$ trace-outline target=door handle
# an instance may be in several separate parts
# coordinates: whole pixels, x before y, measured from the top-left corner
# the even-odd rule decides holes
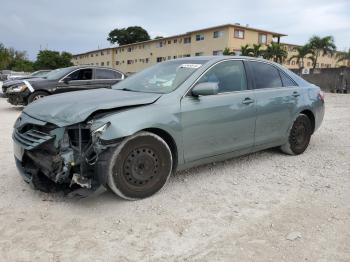
[[[255,102],[254,101],[254,100],[248,97],[246,98],[241,102],[244,104],[248,105]]]
[[[297,97],[301,96],[300,95],[299,92],[295,91],[294,91],[292,95],[292,96]]]

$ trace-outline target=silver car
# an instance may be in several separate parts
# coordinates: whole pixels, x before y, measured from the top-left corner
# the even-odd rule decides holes
[[[108,188],[118,195],[126,199],[139,199],[151,196],[162,188],[173,172],[202,164],[226,159],[273,147],[280,147],[286,154],[297,155],[303,153],[308,146],[311,136],[321,124],[324,114],[324,98],[321,90],[278,64],[257,58],[221,56],[223,57],[202,57],[178,59],[160,63],[131,76],[109,89],[101,89],[75,92],[51,96],[35,102],[26,107],[15,124],[13,136],[15,157],[18,169],[28,183],[45,192],[58,189],[73,190],[83,188],[89,192],[102,188]]]

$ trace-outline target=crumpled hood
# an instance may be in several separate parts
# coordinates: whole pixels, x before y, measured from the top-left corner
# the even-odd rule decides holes
[[[49,96],[41,100],[36,101],[27,106],[23,111],[25,113],[33,118],[54,124],[61,127],[70,125],[84,121],[93,113],[99,110],[115,109],[130,106],[150,104],[156,101],[161,95],[152,93],[133,92],[109,89],[95,89],[93,90],[71,92]]]

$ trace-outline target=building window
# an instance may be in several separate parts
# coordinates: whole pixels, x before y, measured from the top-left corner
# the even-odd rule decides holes
[[[264,34],[259,33],[258,39],[258,43],[261,44],[266,44],[267,42],[267,36],[268,35]]]
[[[213,53],[214,56],[223,55],[223,51],[221,50],[214,50]]]
[[[173,56],[173,59],[176,59],[177,57],[178,56]]]
[[[107,60],[107,66],[111,65],[110,64],[109,60],[108,62]]]
[[[149,63],[149,58],[146,58],[145,61],[147,63]]]
[[[131,52],[131,47],[129,47],[128,49],[127,47],[127,52]]]
[[[235,38],[244,39],[245,31],[240,29],[234,29],[234,36]]]
[[[116,65],[119,65],[121,63],[118,61],[116,61]]]
[[[159,48],[163,47],[163,41],[158,42],[156,43],[156,47]]]
[[[224,32],[222,31],[214,31],[213,34],[213,38],[219,38],[223,36]]]
[[[158,62],[156,63],[162,62],[163,58],[161,57],[157,57],[156,61]]]
[[[91,57],[93,57],[93,54],[91,54]]]
[[[128,65],[133,64],[133,60],[127,60],[127,63]]]
[[[192,43],[191,42],[191,37],[185,37],[184,40],[184,44]]]
[[[176,43],[177,43],[177,39],[174,39],[173,42]]]
[[[195,56],[203,56],[205,54],[202,52],[199,52],[195,53]]]
[[[204,40],[204,35],[202,34],[197,34],[196,37],[196,41],[200,41]]]
[[[190,57],[192,55],[188,54],[184,54],[183,57]]]
[[[104,62],[101,62],[101,66],[104,66]]]
[[[168,44],[171,44],[171,40],[168,40]]]
[[[96,53],[95,56],[98,56],[98,53]]]

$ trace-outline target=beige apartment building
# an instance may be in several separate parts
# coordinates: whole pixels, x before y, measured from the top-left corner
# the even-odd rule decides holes
[[[222,55],[225,48],[228,48],[236,53],[236,55],[240,55],[241,46],[247,45],[260,44],[265,46],[273,42],[280,42],[280,38],[287,35],[279,33],[254,28],[237,24],[226,24],[223,25],[197,30],[178,35],[131,44],[95,50],[84,53],[74,55],[72,62],[76,65],[94,65],[105,66],[120,70],[126,73],[131,73],[139,71],[155,63],[178,58],[194,56],[201,56]],[[335,58],[330,57],[321,57],[319,63],[319,67],[333,67],[337,66]],[[295,50],[296,45],[284,44],[285,49],[288,51],[289,58],[296,53]],[[286,59],[285,66],[289,68],[298,68],[296,61]],[[312,67],[311,60],[305,61],[305,67]]]

